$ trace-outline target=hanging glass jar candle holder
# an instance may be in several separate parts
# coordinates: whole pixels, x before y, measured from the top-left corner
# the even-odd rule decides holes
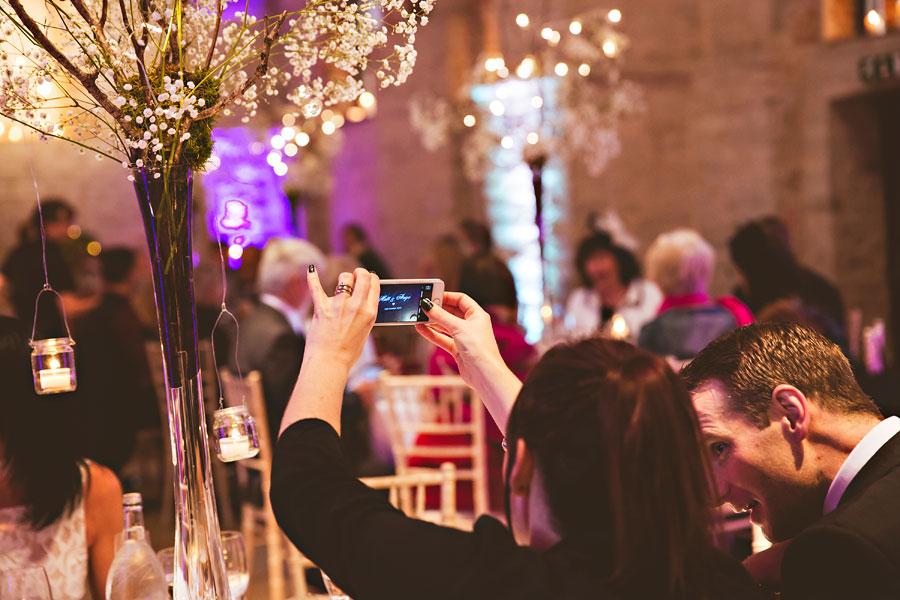
[[[249,412],[246,406],[242,404],[237,406],[222,408],[214,412],[213,421],[213,427],[218,458],[224,462],[231,462],[256,456],[259,452],[259,444],[255,420]]]
[[[255,457],[260,451],[255,420],[241,397],[241,404],[225,408],[222,380],[216,355],[215,331],[223,317],[228,317],[233,321],[235,328],[235,340],[239,339],[239,324],[237,318],[228,309],[226,305],[227,282],[225,271],[225,261],[221,243],[219,248],[222,283],[222,297],[221,310],[214,323],[210,335],[213,364],[216,374],[219,393],[219,408],[213,414],[213,428],[217,457],[225,463]],[[238,341],[234,345],[234,359],[242,387],[241,395],[243,396],[243,380],[238,359]],[[218,228],[219,220],[217,217],[214,221],[216,228],[216,238],[220,239]]]
[[[32,352],[31,357],[35,391],[39,394],[49,394],[74,391],[77,386],[74,353],[74,342],[71,338],[65,337],[31,341]]]
[[[41,395],[75,391],[77,384],[74,350],[75,343],[71,335],[65,313],[65,309],[60,295],[50,287],[49,282],[45,284],[36,297],[34,319],[32,333],[29,343],[32,349],[31,357],[34,385],[36,392]],[[63,337],[35,340],[38,316],[38,304],[41,296],[45,291],[56,295],[60,303],[62,316],[66,329],[67,336]]]

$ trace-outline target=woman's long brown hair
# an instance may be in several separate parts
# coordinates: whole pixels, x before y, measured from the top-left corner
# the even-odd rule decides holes
[[[507,434],[511,453],[506,478],[515,459],[516,440],[521,438],[535,455],[545,484],[549,503],[565,543],[598,557],[603,575],[624,598],[693,599],[707,597],[708,559],[713,545],[711,527],[712,492],[709,471],[689,393],[680,380],[664,361],[623,342],[596,338],[549,349],[527,378],[509,418]]]

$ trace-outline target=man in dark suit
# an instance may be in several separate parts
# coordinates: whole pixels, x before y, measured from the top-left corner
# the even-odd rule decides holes
[[[271,239],[262,252],[257,278],[259,300],[251,312],[240,321],[238,357],[243,373],[258,369],[261,375],[269,428],[273,442],[277,438],[280,422],[300,370],[305,342],[305,319],[311,305],[306,279],[307,268],[311,263],[321,270],[325,259],[320,250],[305,240],[289,238]]]
[[[861,391],[841,350],[819,333],[791,323],[757,323],[734,330],[709,344],[682,372],[692,393],[702,435],[712,455],[712,467],[721,501],[751,512],[751,518],[776,545],[766,553],[752,557],[745,564],[758,579],[782,591],[785,600],[819,600],[857,598],[869,600],[900,599],[900,418],[883,419],[874,403]]]

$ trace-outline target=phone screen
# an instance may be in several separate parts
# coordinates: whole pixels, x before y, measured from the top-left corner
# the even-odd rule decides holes
[[[422,298],[431,299],[434,283],[420,283],[382,284],[376,323],[411,323],[428,321],[427,315],[421,310],[419,303]]]

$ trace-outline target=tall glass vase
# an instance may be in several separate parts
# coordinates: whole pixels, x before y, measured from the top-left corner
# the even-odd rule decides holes
[[[135,186],[150,253],[166,386],[168,417],[173,460],[176,525],[175,542],[174,596],[178,600],[219,600],[231,598],[222,550],[210,462],[199,367],[192,279],[191,211],[191,169],[177,166],[155,169],[146,168],[133,170]]]

